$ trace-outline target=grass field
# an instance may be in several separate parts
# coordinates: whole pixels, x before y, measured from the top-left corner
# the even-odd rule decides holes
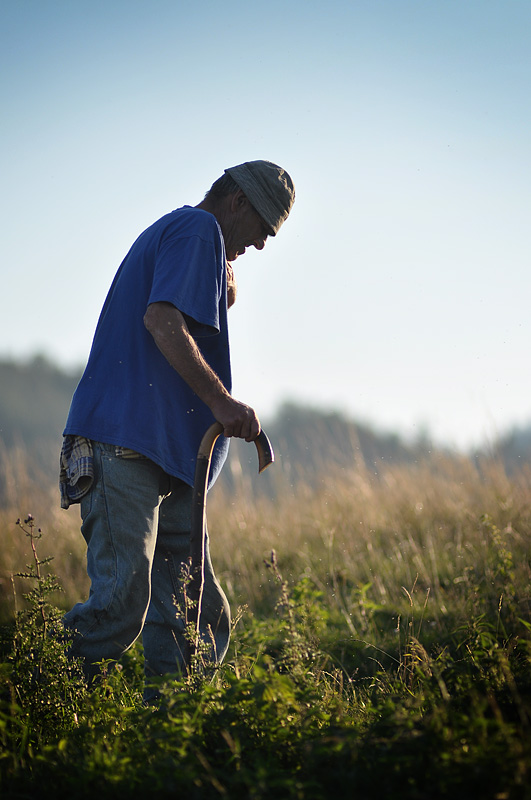
[[[496,463],[438,456],[421,464],[380,469],[378,476],[361,466],[350,473],[329,471],[318,484],[287,487],[274,497],[252,496],[244,485],[230,497],[216,487],[209,498],[208,514],[213,560],[237,621],[227,661],[212,673],[167,682],[159,710],[142,706],[141,646],[135,645],[119,665],[109,664],[102,685],[90,691],[66,660],[60,638],[53,634],[59,614],[88,591],[77,510],[61,511],[49,479],[29,479],[22,460],[12,462],[4,484],[11,488],[0,516],[3,546],[0,561],[0,605],[3,621],[0,723],[0,796],[31,797],[44,785],[57,797],[129,797],[140,792],[163,798],[184,792],[191,798],[418,798],[475,797],[502,800],[531,798],[531,504],[530,473],[524,470],[509,478]],[[35,563],[26,531],[34,534],[40,526],[43,535],[35,542],[39,561],[53,556],[51,564]],[[54,572],[64,591],[57,593],[49,572]],[[32,513],[36,524],[15,525]]]

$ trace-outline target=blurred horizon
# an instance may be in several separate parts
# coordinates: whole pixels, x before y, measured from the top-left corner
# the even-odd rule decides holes
[[[294,421],[305,429],[313,419],[319,428],[331,422],[334,429],[332,446],[351,446],[352,427],[362,432],[364,438],[369,437],[371,451],[376,447],[378,460],[383,452],[401,459],[438,452],[469,457],[479,454],[488,455],[502,450],[513,465],[520,459],[531,462],[531,418],[521,425],[511,425],[499,431],[495,438],[483,440],[468,447],[459,447],[433,437],[428,427],[419,426],[414,436],[409,437],[397,430],[379,425],[355,415],[341,407],[300,400],[288,396],[281,399],[260,421],[268,431],[284,430],[289,439],[290,424]],[[61,431],[68,412],[69,401],[85,365],[63,366],[44,352],[36,352],[26,357],[6,357],[0,353],[0,442],[9,449],[16,442],[26,447],[33,440],[38,441],[48,439],[60,442]],[[318,460],[324,455],[319,452],[320,444],[314,440],[312,445],[304,446],[306,456],[299,452],[298,462]],[[246,444],[233,439],[233,447],[242,448],[244,453],[247,449]],[[339,427],[342,421],[346,424],[343,445]],[[339,463],[343,462],[345,454],[339,456]],[[50,429],[55,429],[54,436],[50,437]],[[9,425],[15,422],[14,431]],[[309,452],[316,447],[317,453]]]

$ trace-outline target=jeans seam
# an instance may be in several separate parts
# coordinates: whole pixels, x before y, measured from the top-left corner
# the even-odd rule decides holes
[[[103,461],[106,454],[102,448],[98,448],[98,457],[100,473],[101,478],[100,482],[103,505],[105,509],[105,523],[109,541],[113,556],[113,581],[109,599],[105,606],[100,613],[106,613],[112,605],[116,594],[117,576],[118,572],[116,550],[111,531],[110,518],[107,500],[107,494],[105,490],[105,477],[103,465]],[[98,616],[94,614],[94,622],[88,627],[83,635],[85,636],[95,629],[99,622]],[[92,503],[91,510],[94,507]]]
[[[112,549],[113,557],[113,567],[114,571],[112,589],[110,595],[110,599],[105,609],[106,612],[111,606],[114,600],[116,592],[118,569],[116,549],[112,534],[112,528],[108,506],[106,487],[106,480],[103,465],[103,454],[100,453],[101,471],[101,481],[103,496],[105,511],[105,517],[109,540]],[[111,461],[111,457],[109,457],[109,462]]]

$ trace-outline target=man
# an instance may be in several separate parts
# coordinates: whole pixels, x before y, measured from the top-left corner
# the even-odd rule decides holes
[[[182,608],[182,571],[189,554],[191,502],[196,456],[202,436],[215,419],[225,427],[213,453],[210,482],[212,486],[226,457],[229,436],[254,441],[261,429],[255,410],[231,396],[231,375],[226,312],[235,295],[231,264],[251,246],[261,251],[269,235],[274,237],[291,210],[295,194],[290,175],[269,161],[252,161],[227,169],[196,207],[185,206],[162,217],[139,236],[119,268],[102,309],[87,366],[74,395],[64,433],[61,467],[62,506],[81,502],[82,532],[87,543],[87,569],[91,582],[90,597],[65,615],[64,625],[73,632],[72,655],[82,657],[88,677],[97,674],[97,661],[120,658],[142,632],[147,677],[177,672],[184,666],[184,623],[176,604]],[[212,645],[211,659],[220,663],[227,651],[230,631],[230,608],[212,569],[207,539],[201,621],[202,634]]]

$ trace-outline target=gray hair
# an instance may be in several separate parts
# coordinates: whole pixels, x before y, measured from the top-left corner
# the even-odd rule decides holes
[[[225,173],[215,181],[205,195],[205,199],[209,199],[218,200],[236,192],[240,189],[239,185],[236,182],[228,173]]]

